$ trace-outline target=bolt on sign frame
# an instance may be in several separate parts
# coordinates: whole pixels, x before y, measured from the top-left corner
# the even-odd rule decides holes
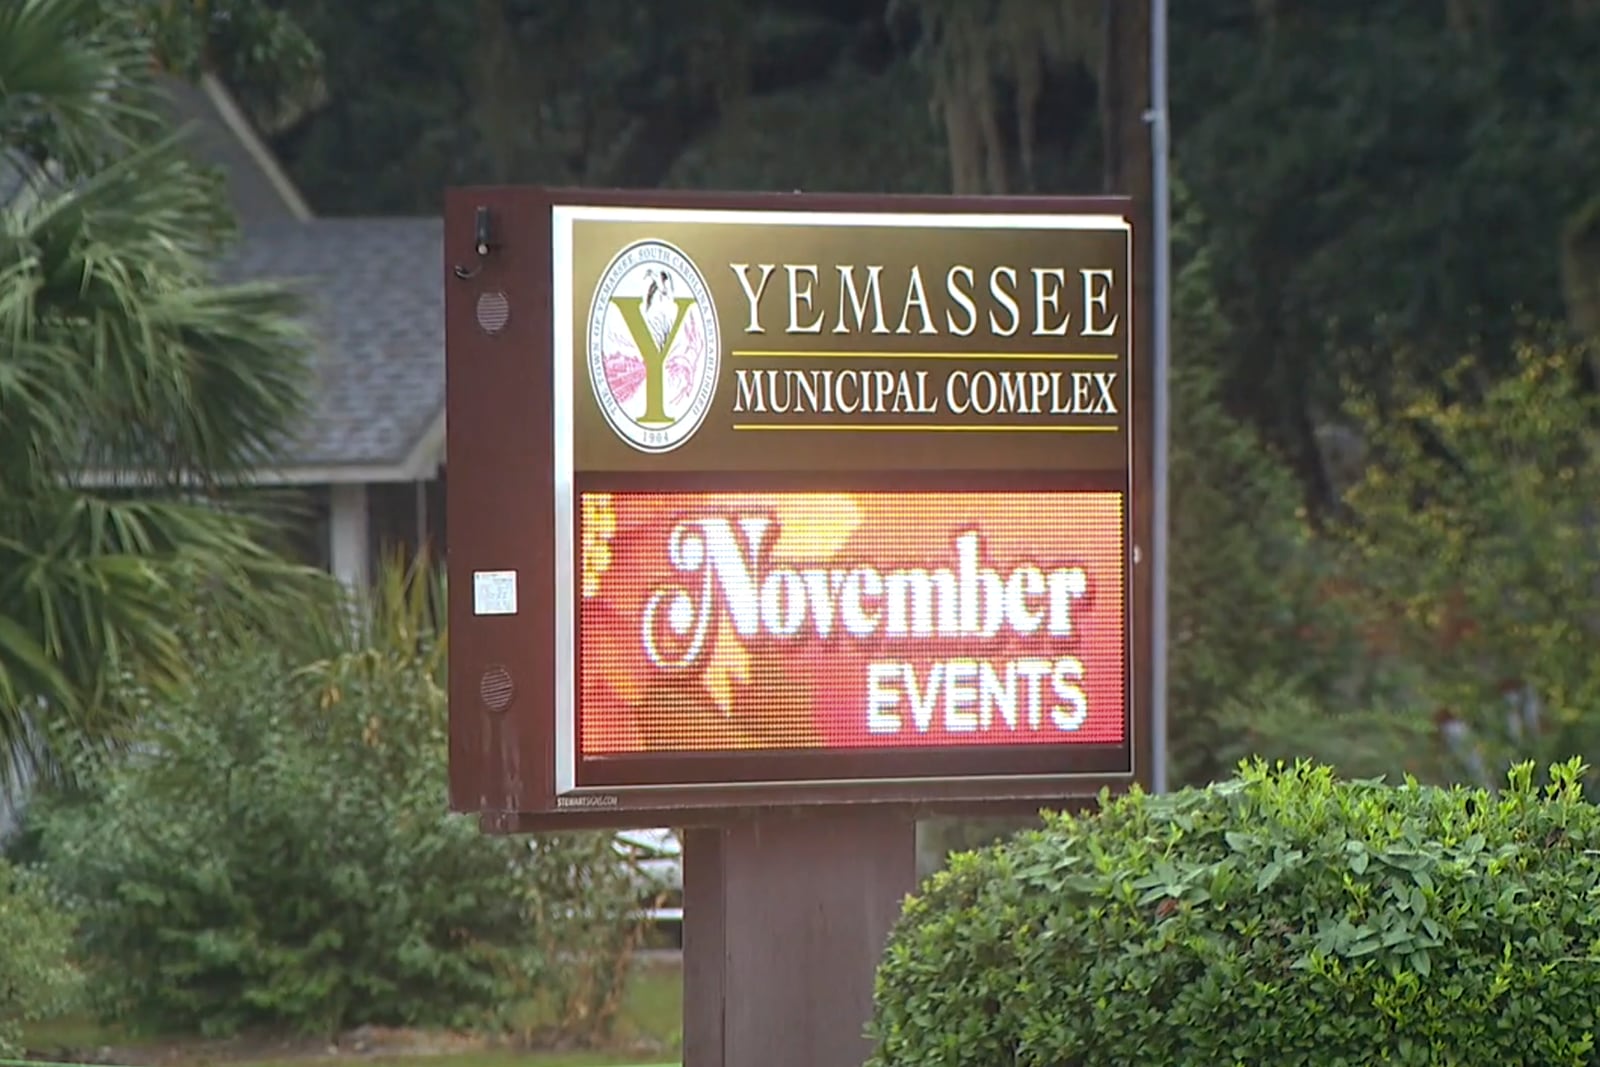
[[[1134,342],[1133,236],[1127,200],[609,192],[495,187],[450,190],[445,215],[451,806],[504,831],[604,825],[715,825],[761,809],[876,804],[929,812],[1061,804],[1146,781],[1148,546],[1149,385]]]

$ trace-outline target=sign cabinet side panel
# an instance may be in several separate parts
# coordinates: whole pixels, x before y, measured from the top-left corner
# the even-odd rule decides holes
[[[445,242],[449,590],[450,804],[453,810],[491,813],[542,810],[551,791],[551,716],[553,693],[553,627],[549,610],[555,573],[554,554],[548,201],[523,189],[450,189],[446,201]],[[483,230],[485,221],[490,249],[481,259],[473,244]]]

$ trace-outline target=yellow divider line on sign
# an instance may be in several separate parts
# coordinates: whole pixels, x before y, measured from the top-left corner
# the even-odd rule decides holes
[[[1019,432],[1090,433],[1119,432],[1116,425],[1048,424],[1021,425],[949,424],[880,424],[834,423],[805,424],[799,423],[734,423],[732,428],[737,431],[824,431],[847,432],[863,431],[876,432]]]
[[[1016,360],[1033,360],[1071,362],[1080,361],[1117,361],[1124,357],[1113,353],[1001,352],[948,352],[865,350],[825,350],[805,349],[783,350],[736,349],[731,351],[732,356],[738,358],[791,358],[800,359],[823,358],[897,359]]]

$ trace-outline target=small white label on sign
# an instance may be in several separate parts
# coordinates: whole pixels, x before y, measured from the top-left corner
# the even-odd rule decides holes
[[[517,580],[515,571],[474,571],[473,576],[473,599],[475,615],[508,615],[517,613]]]

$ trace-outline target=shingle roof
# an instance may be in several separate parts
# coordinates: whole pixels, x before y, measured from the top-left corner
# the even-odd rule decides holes
[[[231,125],[222,109],[230,98],[208,74],[197,83],[169,75],[158,78],[164,110],[176,127],[182,128],[190,155],[220,170],[230,208],[242,225],[301,217],[265,168],[274,164],[253,154],[245,138],[255,139],[252,131]]]
[[[223,278],[233,281],[278,279],[294,283],[308,300],[312,326],[319,343],[312,406],[304,433],[282,458],[283,467],[393,467],[404,463],[442,416],[445,386],[442,269],[442,222],[436,218],[328,218],[249,225],[220,267]]]

